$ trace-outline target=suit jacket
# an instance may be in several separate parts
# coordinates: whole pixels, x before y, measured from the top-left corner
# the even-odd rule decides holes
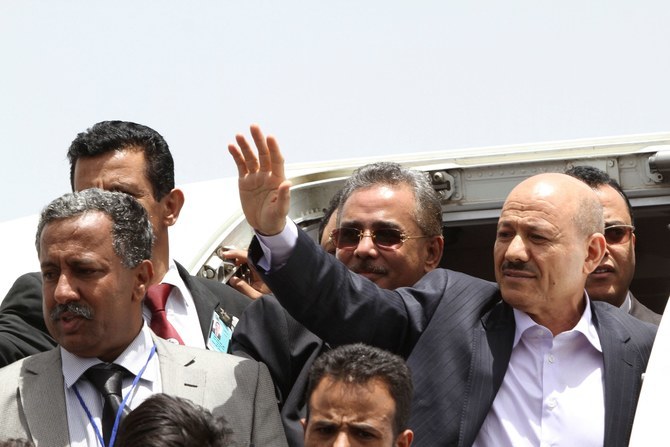
[[[662,315],[656,313],[644,305],[635,298],[632,293],[630,293],[631,301],[631,306],[629,310],[630,314],[638,319],[658,326],[660,323]]]
[[[192,294],[201,328],[205,342],[207,341],[213,312],[221,307],[227,314],[240,318],[246,307],[252,300],[231,287],[220,282],[190,275],[186,269],[178,263],[176,263],[179,274],[187,287]]]
[[[274,383],[280,408],[280,414],[288,442],[290,446],[304,446],[304,431],[299,419],[305,417],[305,396],[308,380],[309,368],[319,354],[329,348],[324,342],[289,315],[273,295],[265,295],[250,304],[245,311],[233,333],[232,344],[233,354],[251,358],[264,363],[268,367]]]
[[[6,366],[21,358],[51,349],[57,344],[48,333],[42,311],[42,282],[40,273],[27,273],[18,278],[0,305],[0,367]],[[251,300],[227,285],[214,281],[190,275],[178,262],[177,267],[179,274],[192,294],[205,342],[207,341],[212,314],[215,310],[222,308],[229,314],[239,318]]]
[[[415,446],[468,446],[472,444],[489,410],[505,374],[511,353],[515,326],[512,309],[502,302],[498,289],[494,284],[453,271],[437,269],[427,274],[411,288],[403,288],[392,291],[381,289],[366,279],[349,271],[346,267],[318,248],[305,233],[299,232],[297,244],[287,263],[275,271],[260,272],[281,303],[297,320],[333,346],[361,341],[405,356],[412,371],[415,390],[409,427],[415,431]],[[604,353],[605,407],[605,446],[626,445],[630,432],[642,374],[646,366],[655,333],[655,327],[639,321],[624,312],[603,303],[592,303],[594,319]],[[250,248],[250,258],[256,262],[263,254],[255,239]]]
[[[214,416],[224,416],[233,429],[235,439],[240,445],[271,446],[282,446],[286,444],[278,413],[270,376],[265,366],[257,362],[228,355],[194,348],[174,345],[154,336],[160,368],[163,392],[188,399],[212,412]],[[3,419],[0,425],[0,439],[15,437],[31,439],[37,446],[56,447],[69,445],[69,437],[61,362],[60,349],[56,348],[49,351],[28,357],[0,370],[0,406],[3,410]]]
[[[42,310],[42,282],[40,273],[35,272],[22,275],[18,278],[10,289],[0,305],[0,368],[24,357],[52,349],[57,344],[49,334],[46,327]]]

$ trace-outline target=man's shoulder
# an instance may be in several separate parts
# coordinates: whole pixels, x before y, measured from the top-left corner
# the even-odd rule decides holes
[[[593,301],[592,299],[591,304],[593,312],[599,325],[603,326],[603,329],[610,331],[617,331],[623,334],[623,336],[630,336],[633,342],[651,345],[655,337],[658,327],[655,325],[641,320],[615,306],[603,301]]]
[[[0,368],[0,383],[5,383],[13,378],[17,378],[22,375],[29,373],[35,374],[40,372],[47,368],[60,368],[60,353],[57,347],[47,351],[38,353],[18,360],[4,367]]]
[[[0,310],[2,310],[16,306],[24,307],[26,297],[34,297],[41,305],[42,296],[42,283],[41,274],[38,272],[30,272],[22,275],[17,278],[3,300],[0,306]],[[41,312],[41,306],[40,307],[40,314]]]
[[[655,312],[650,309],[643,304],[638,300],[631,294],[631,305],[629,313],[638,319],[658,326],[660,323],[662,315]]]
[[[457,271],[442,268],[438,268],[428,273],[414,286],[419,289],[425,288],[442,290],[443,296],[452,299],[461,299],[464,295],[469,299],[481,299],[485,301],[494,300],[499,300],[499,289],[496,283],[479,278]]]

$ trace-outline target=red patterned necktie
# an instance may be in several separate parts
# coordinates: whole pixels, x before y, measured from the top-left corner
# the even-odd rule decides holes
[[[184,343],[176,330],[168,320],[165,311],[165,307],[168,297],[173,286],[169,284],[157,284],[149,287],[145,299],[145,304],[152,314],[150,328],[154,331],[156,335],[169,341],[183,345]]]

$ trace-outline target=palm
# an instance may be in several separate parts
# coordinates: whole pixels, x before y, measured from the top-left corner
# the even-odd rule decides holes
[[[275,140],[271,137],[265,138],[257,126],[251,126],[251,132],[257,149],[258,157],[241,134],[236,137],[239,147],[230,144],[229,150],[237,165],[239,177],[238,184],[242,209],[249,224],[258,231],[265,234],[277,234],[283,229],[288,212],[289,202],[288,190],[290,183],[286,180],[284,172],[284,159]]]

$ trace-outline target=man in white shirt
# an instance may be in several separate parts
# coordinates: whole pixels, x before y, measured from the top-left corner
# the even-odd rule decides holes
[[[438,268],[427,273],[413,287],[385,290],[355,274],[323,252],[287,218],[290,196],[283,168],[283,159],[275,138],[265,138],[258,127],[251,126],[258,157],[241,134],[229,149],[238,167],[242,207],[257,236],[250,246],[250,257],[277,298],[293,317],[326,341],[336,344],[363,342],[405,355],[413,372],[415,395],[409,427],[414,431],[416,445],[591,445],[626,446],[641,384],[656,329],[607,304],[590,301],[584,290],[587,276],[599,265],[605,249],[602,209],[594,192],[582,182],[563,174],[543,174],[529,178],[512,190],[502,209],[494,252],[496,276],[502,295],[467,276]],[[374,227],[364,235],[374,238]]]
[[[153,233],[147,214],[140,203],[127,194],[89,189],[57,198],[43,210],[38,227],[36,242],[43,282],[44,317],[48,331],[60,346],[49,351],[28,357],[0,370],[0,407],[4,412],[0,432],[0,439],[24,436],[39,445],[112,446],[119,422],[127,411],[136,407],[150,395],[161,392],[187,398],[217,414],[225,414],[234,430],[236,439],[243,444],[270,445],[286,445],[267,368],[257,362],[183,346],[175,346],[155,336],[142,318],[142,301],[154,274],[151,256]]]

